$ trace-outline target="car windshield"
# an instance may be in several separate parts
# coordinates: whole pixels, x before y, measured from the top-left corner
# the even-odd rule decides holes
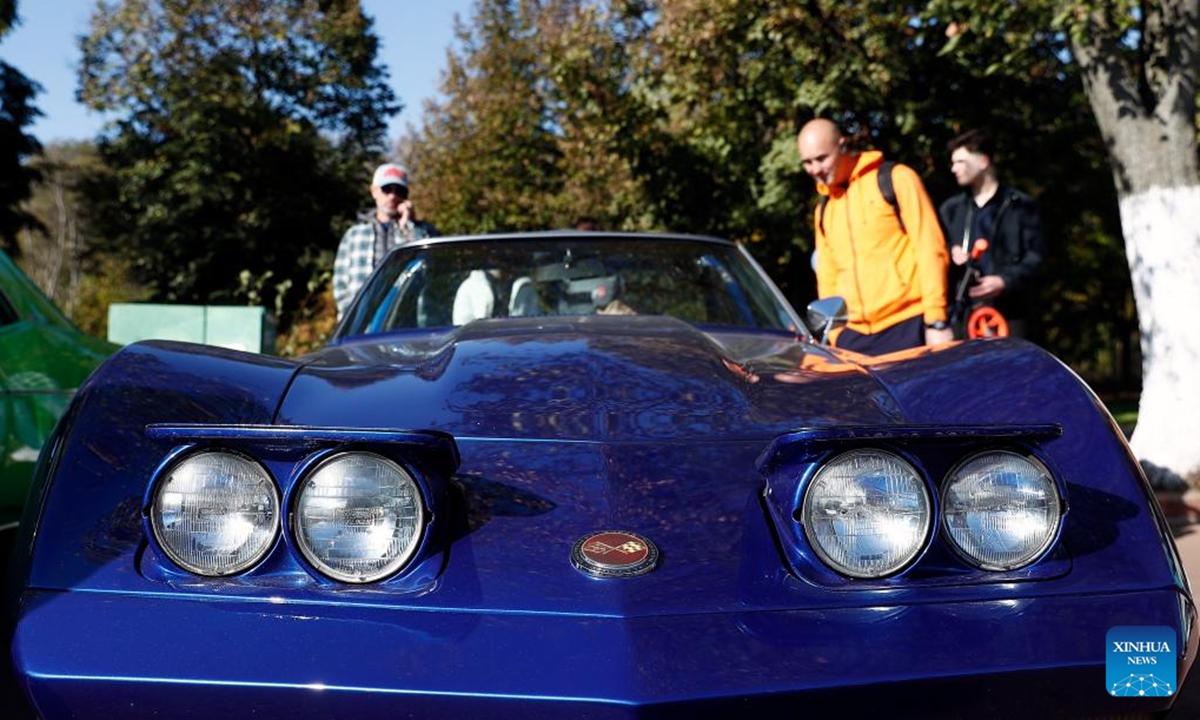
[[[419,244],[392,252],[352,308],[338,336],[362,335],[396,330],[456,326],[478,319],[605,314],[667,315],[690,323],[803,332],[795,315],[750,257],[736,245],[714,241],[636,237],[559,237],[530,239],[508,236],[462,239]]]

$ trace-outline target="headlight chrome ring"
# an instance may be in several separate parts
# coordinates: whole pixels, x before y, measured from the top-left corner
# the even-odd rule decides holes
[[[337,581],[352,583],[376,582],[399,572],[409,563],[419,546],[427,520],[420,487],[412,475],[397,463],[376,453],[355,451],[336,454],[321,462],[299,482],[292,520],[293,535],[302,556],[322,574]]]
[[[173,464],[159,479],[151,501],[150,524],[155,539],[171,561],[190,572],[205,576],[216,577],[236,574],[260,562],[272,548],[279,531],[280,498],[274,480],[262,465],[238,453],[224,450],[206,450],[185,456]]]
[[[822,561],[838,573],[855,578],[880,578],[900,572],[916,558],[927,544],[931,529],[932,501],[927,484],[913,465],[894,453],[877,449],[856,449],[838,455],[819,469],[810,482],[802,501],[801,520],[808,541]]]
[[[1057,533],[1063,508],[1056,486],[1048,470],[1038,460],[1007,450],[997,450],[978,454],[962,462],[948,474],[942,490],[942,527],[951,547],[968,562],[984,570],[1004,571],[1022,568],[1038,560],[1049,548]]]

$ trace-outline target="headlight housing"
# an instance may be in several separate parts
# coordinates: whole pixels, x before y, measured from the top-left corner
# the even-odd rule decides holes
[[[235,574],[256,564],[269,552],[279,531],[279,495],[273,479],[261,465],[239,454],[216,450],[192,454],[178,461],[162,476],[156,488],[151,505],[151,528],[157,542],[171,560],[188,571],[205,576],[225,576]]]
[[[364,452],[347,452],[327,458],[302,480],[295,499],[293,518],[294,536],[301,553],[319,572],[335,580],[352,583],[370,583],[399,572],[411,559],[418,547],[426,521],[420,488],[412,476],[398,464],[380,455]]]
[[[856,578],[878,578],[899,572],[917,557],[928,540],[931,524],[931,497],[926,483],[911,464],[893,453],[874,449],[860,449],[843,453],[824,465],[813,478],[804,496],[801,515],[804,530],[810,544],[824,562],[841,574]]]
[[[1061,504],[1055,484],[1046,468],[1037,461],[1014,452],[997,450],[980,454],[968,459],[949,473],[942,492],[942,520],[944,532],[952,547],[967,561],[985,570],[1013,570],[1031,564],[1043,554],[1056,536],[1061,516]]]

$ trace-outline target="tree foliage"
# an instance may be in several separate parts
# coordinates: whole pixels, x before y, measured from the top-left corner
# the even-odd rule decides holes
[[[36,225],[32,217],[21,208],[21,203],[29,197],[32,183],[38,179],[37,172],[25,162],[41,150],[40,143],[25,130],[40,113],[33,104],[33,98],[41,88],[11,65],[0,61],[0,245],[10,252],[19,252],[19,247],[15,241],[18,230]],[[15,0],[0,0],[0,38],[8,33],[17,21],[17,5]]]
[[[455,30],[460,43],[471,50],[464,56],[450,55],[444,86],[453,101],[430,107],[427,113],[435,119],[428,124],[422,148],[412,159],[414,169],[422,175],[423,194],[438,208],[437,217],[442,228],[486,232],[544,226],[552,222],[552,199],[558,188],[556,168],[559,156],[549,125],[551,119],[545,96],[538,90],[539,75],[537,29],[531,22],[530,3],[488,0],[479,4],[473,31],[459,25]]]
[[[386,117],[399,109],[382,68],[376,64],[377,39],[357,0],[124,0],[98,4],[89,35],[81,40],[80,98],[91,108],[117,116],[100,140],[100,150],[112,176],[91,184],[99,221],[113,251],[125,254],[158,300],[199,303],[249,300],[256,287],[266,283],[269,296],[302,286],[326,263],[350,212],[361,200],[369,166],[381,148]]]

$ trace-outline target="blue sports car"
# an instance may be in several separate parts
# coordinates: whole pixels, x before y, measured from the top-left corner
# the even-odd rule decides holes
[[[1130,717],[1168,710],[1197,653],[1196,610],[1167,526],[1127,445],[1095,395],[1055,358],[1022,340],[963,341],[872,358],[832,348],[813,337],[744,247],[724,240],[681,236],[556,232],[424,240],[393,251],[356,298],[326,349],[293,361],[183,343],[139,342],[117,353],[82,387],[43,453],[22,529],[8,603],[11,655],[20,692],[38,716],[111,718],[544,717]],[[822,300],[809,315],[825,328],[838,325],[834,303]]]

